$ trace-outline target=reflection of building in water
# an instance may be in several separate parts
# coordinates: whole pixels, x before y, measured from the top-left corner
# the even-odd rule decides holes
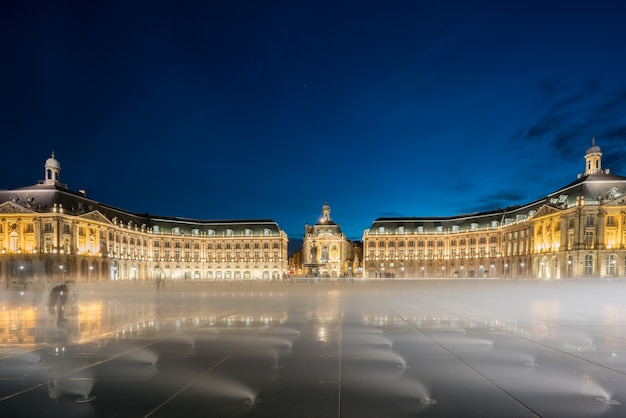
[[[476,278],[490,277],[555,279],[571,277],[610,277],[626,275],[626,177],[617,176],[601,168],[601,151],[594,140],[585,155],[585,171],[573,182],[539,200],[522,205],[486,212],[449,217],[378,218],[363,236],[364,266],[366,277],[375,278],[427,277]]]
[[[311,226],[306,224],[302,250],[298,258],[302,263],[302,274],[313,277],[351,277],[358,276],[360,272],[361,251],[359,246],[348,239],[342,232],[339,225],[332,221],[330,214],[330,207],[327,203],[322,206],[322,217],[317,224]]]
[[[0,301],[0,343],[8,347],[33,347],[43,344],[58,344],[60,335],[69,338],[59,348],[70,342],[80,342],[103,338],[162,338],[167,335],[194,328],[200,332],[213,330],[242,329],[266,329],[285,324],[289,318],[288,312],[280,308],[249,313],[234,313],[228,308],[216,309],[215,304],[211,301],[214,296],[208,297],[205,292],[195,292],[191,290],[185,298],[188,309],[179,316],[165,316],[159,311],[161,304],[169,306],[176,297],[169,298],[162,296],[157,300],[143,299],[139,302],[134,298],[113,300],[96,298],[87,300],[82,300],[66,313],[67,323],[64,323],[62,333],[57,332],[58,327],[55,318],[45,309],[46,301],[36,304],[32,303],[32,290],[24,291],[24,296],[15,291],[15,299]],[[131,295],[137,288],[128,283],[127,287],[119,288],[122,294]],[[249,293],[251,300],[264,295],[256,293]]]
[[[196,220],[131,213],[87,198],[85,191],[73,192],[59,180],[61,168],[53,153],[45,163],[45,179],[36,185],[8,190],[0,190],[0,275],[5,286],[23,286],[33,282],[74,280],[87,281],[184,279],[205,280],[267,280],[281,278],[287,269],[287,236],[273,220],[230,220],[226,221]]]

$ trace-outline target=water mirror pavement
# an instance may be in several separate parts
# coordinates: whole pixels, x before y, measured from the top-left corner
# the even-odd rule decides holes
[[[58,321],[46,308],[49,290],[0,290],[2,313],[0,320],[0,416],[5,417],[336,417],[626,417],[626,280],[530,281],[470,280],[409,280],[391,282],[289,283],[170,283],[160,290],[150,284],[121,283],[81,285],[78,300],[66,309],[64,321]]]

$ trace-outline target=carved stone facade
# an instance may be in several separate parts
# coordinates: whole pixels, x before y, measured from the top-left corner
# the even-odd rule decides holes
[[[81,281],[149,280],[278,280],[284,278],[287,271],[288,256],[287,251],[288,237],[273,220],[240,220],[226,221],[194,220],[135,214],[89,199],[84,191],[73,192],[60,182],[60,165],[53,155],[45,162],[45,179],[38,184],[17,189],[0,191],[0,277],[6,286],[22,286],[50,281],[76,280]]]
[[[305,223],[305,233],[300,258],[302,262],[299,274],[310,277],[333,278],[339,278],[360,277],[362,273],[360,262],[361,258],[360,247],[351,241],[343,234],[339,225],[332,221],[330,214],[330,207],[327,203],[322,206],[322,216],[318,223],[311,226]]]
[[[585,170],[577,180],[542,199],[523,205],[490,212],[451,217],[378,218],[365,233],[363,239],[363,249],[365,276],[369,278],[388,278],[419,277],[430,278],[484,278],[488,277],[557,279],[575,277],[609,277],[626,276],[626,177],[617,176],[601,168],[601,151],[594,141],[585,154]]]

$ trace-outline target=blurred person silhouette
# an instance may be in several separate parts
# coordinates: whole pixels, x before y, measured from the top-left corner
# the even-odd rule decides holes
[[[63,284],[55,286],[51,291],[49,296],[48,309],[49,312],[56,317],[58,323],[62,323],[66,322],[64,314],[70,296],[76,297],[76,290],[71,296],[70,293],[72,292],[70,282],[64,282]]]

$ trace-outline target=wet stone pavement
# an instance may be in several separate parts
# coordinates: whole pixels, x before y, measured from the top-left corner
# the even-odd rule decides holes
[[[150,284],[82,284],[76,303],[66,307],[64,321],[59,321],[47,310],[47,290],[1,290],[0,345],[0,416],[8,417],[368,417],[626,417],[626,280],[526,281],[470,280],[408,280],[392,282],[318,283],[169,283],[161,290]]]

